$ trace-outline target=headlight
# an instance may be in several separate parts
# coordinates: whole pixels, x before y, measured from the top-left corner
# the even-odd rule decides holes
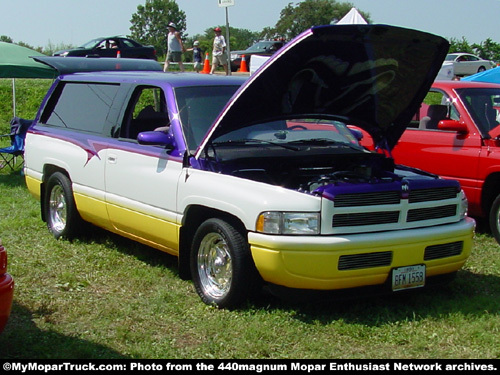
[[[460,214],[460,218],[462,219],[466,217],[467,216],[468,208],[468,201],[465,194],[463,190],[461,190],[460,195],[461,195]]]
[[[263,233],[272,234],[295,235],[315,235],[319,234],[320,224],[320,214],[313,212],[265,212],[260,214],[257,221],[257,231]]]

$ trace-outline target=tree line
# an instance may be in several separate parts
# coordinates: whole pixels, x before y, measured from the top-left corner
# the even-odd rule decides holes
[[[321,25],[334,23],[346,15],[354,5],[349,2],[342,2],[334,0],[304,0],[297,4],[290,3],[281,11],[279,20],[274,26],[265,28],[259,31],[230,27],[230,47],[232,51],[245,49],[258,40],[279,38],[290,40],[313,25]],[[203,52],[211,53],[214,34],[213,29],[218,26],[222,29],[224,35],[226,35],[226,25],[213,25],[200,34],[190,36],[187,32],[187,20],[185,12],[181,10],[175,0],[146,0],[144,4],[139,4],[135,13],[131,15],[130,37],[145,45],[152,45],[156,48],[158,56],[164,56],[166,52],[167,26],[169,22],[174,22],[182,33],[185,45],[190,48],[197,39]],[[470,44],[465,37],[461,39],[449,39],[450,47],[449,52],[463,52],[475,54],[484,59],[500,62],[500,44],[489,38],[482,42]],[[45,54],[49,55],[58,50],[76,47],[69,45],[55,45],[50,43],[45,47],[34,47],[19,41],[17,44],[33,49]],[[370,14],[361,10],[358,10],[368,23],[372,23]],[[2,35],[0,41],[14,43],[10,37]],[[190,54],[185,54],[186,61],[190,61]]]

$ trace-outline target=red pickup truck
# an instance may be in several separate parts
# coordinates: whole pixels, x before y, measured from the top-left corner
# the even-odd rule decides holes
[[[392,154],[396,163],[412,166],[451,179],[459,180],[469,202],[469,215],[478,218],[487,218],[496,241],[500,242],[500,85],[487,83],[459,81],[435,81],[414,119],[393,150]]]

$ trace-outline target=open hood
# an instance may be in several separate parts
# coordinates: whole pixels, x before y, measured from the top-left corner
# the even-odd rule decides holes
[[[445,39],[438,36],[414,30],[384,25],[330,25],[314,27],[303,33],[283,47],[256,72],[238,91],[229,102],[214,123],[197,152],[196,157],[200,156],[203,149],[210,140],[229,132],[268,119],[281,117],[320,116],[337,116],[350,125],[356,125],[365,130],[373,137],[376,145],[388,150],[393,148],[426,95],[439,70],[450,45]]]

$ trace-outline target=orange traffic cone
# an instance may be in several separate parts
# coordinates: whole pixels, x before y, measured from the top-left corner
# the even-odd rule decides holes
[[[120,58],[121,58],[121,53],[119,49],[117,52],[117,56],[115,57]]]
[[[209,55],[210,54],[206,53],[206,57],[204,63],[204,67],[202,71],[199,73],[208,74],[209,74],[211,70],[210,68]]]
[[[242,72],[249,72],[248,68],[247,67],[246,58],[245,60],[245,55],[242,55],[242,61],[241,59],[240,69],[237,71]]]

